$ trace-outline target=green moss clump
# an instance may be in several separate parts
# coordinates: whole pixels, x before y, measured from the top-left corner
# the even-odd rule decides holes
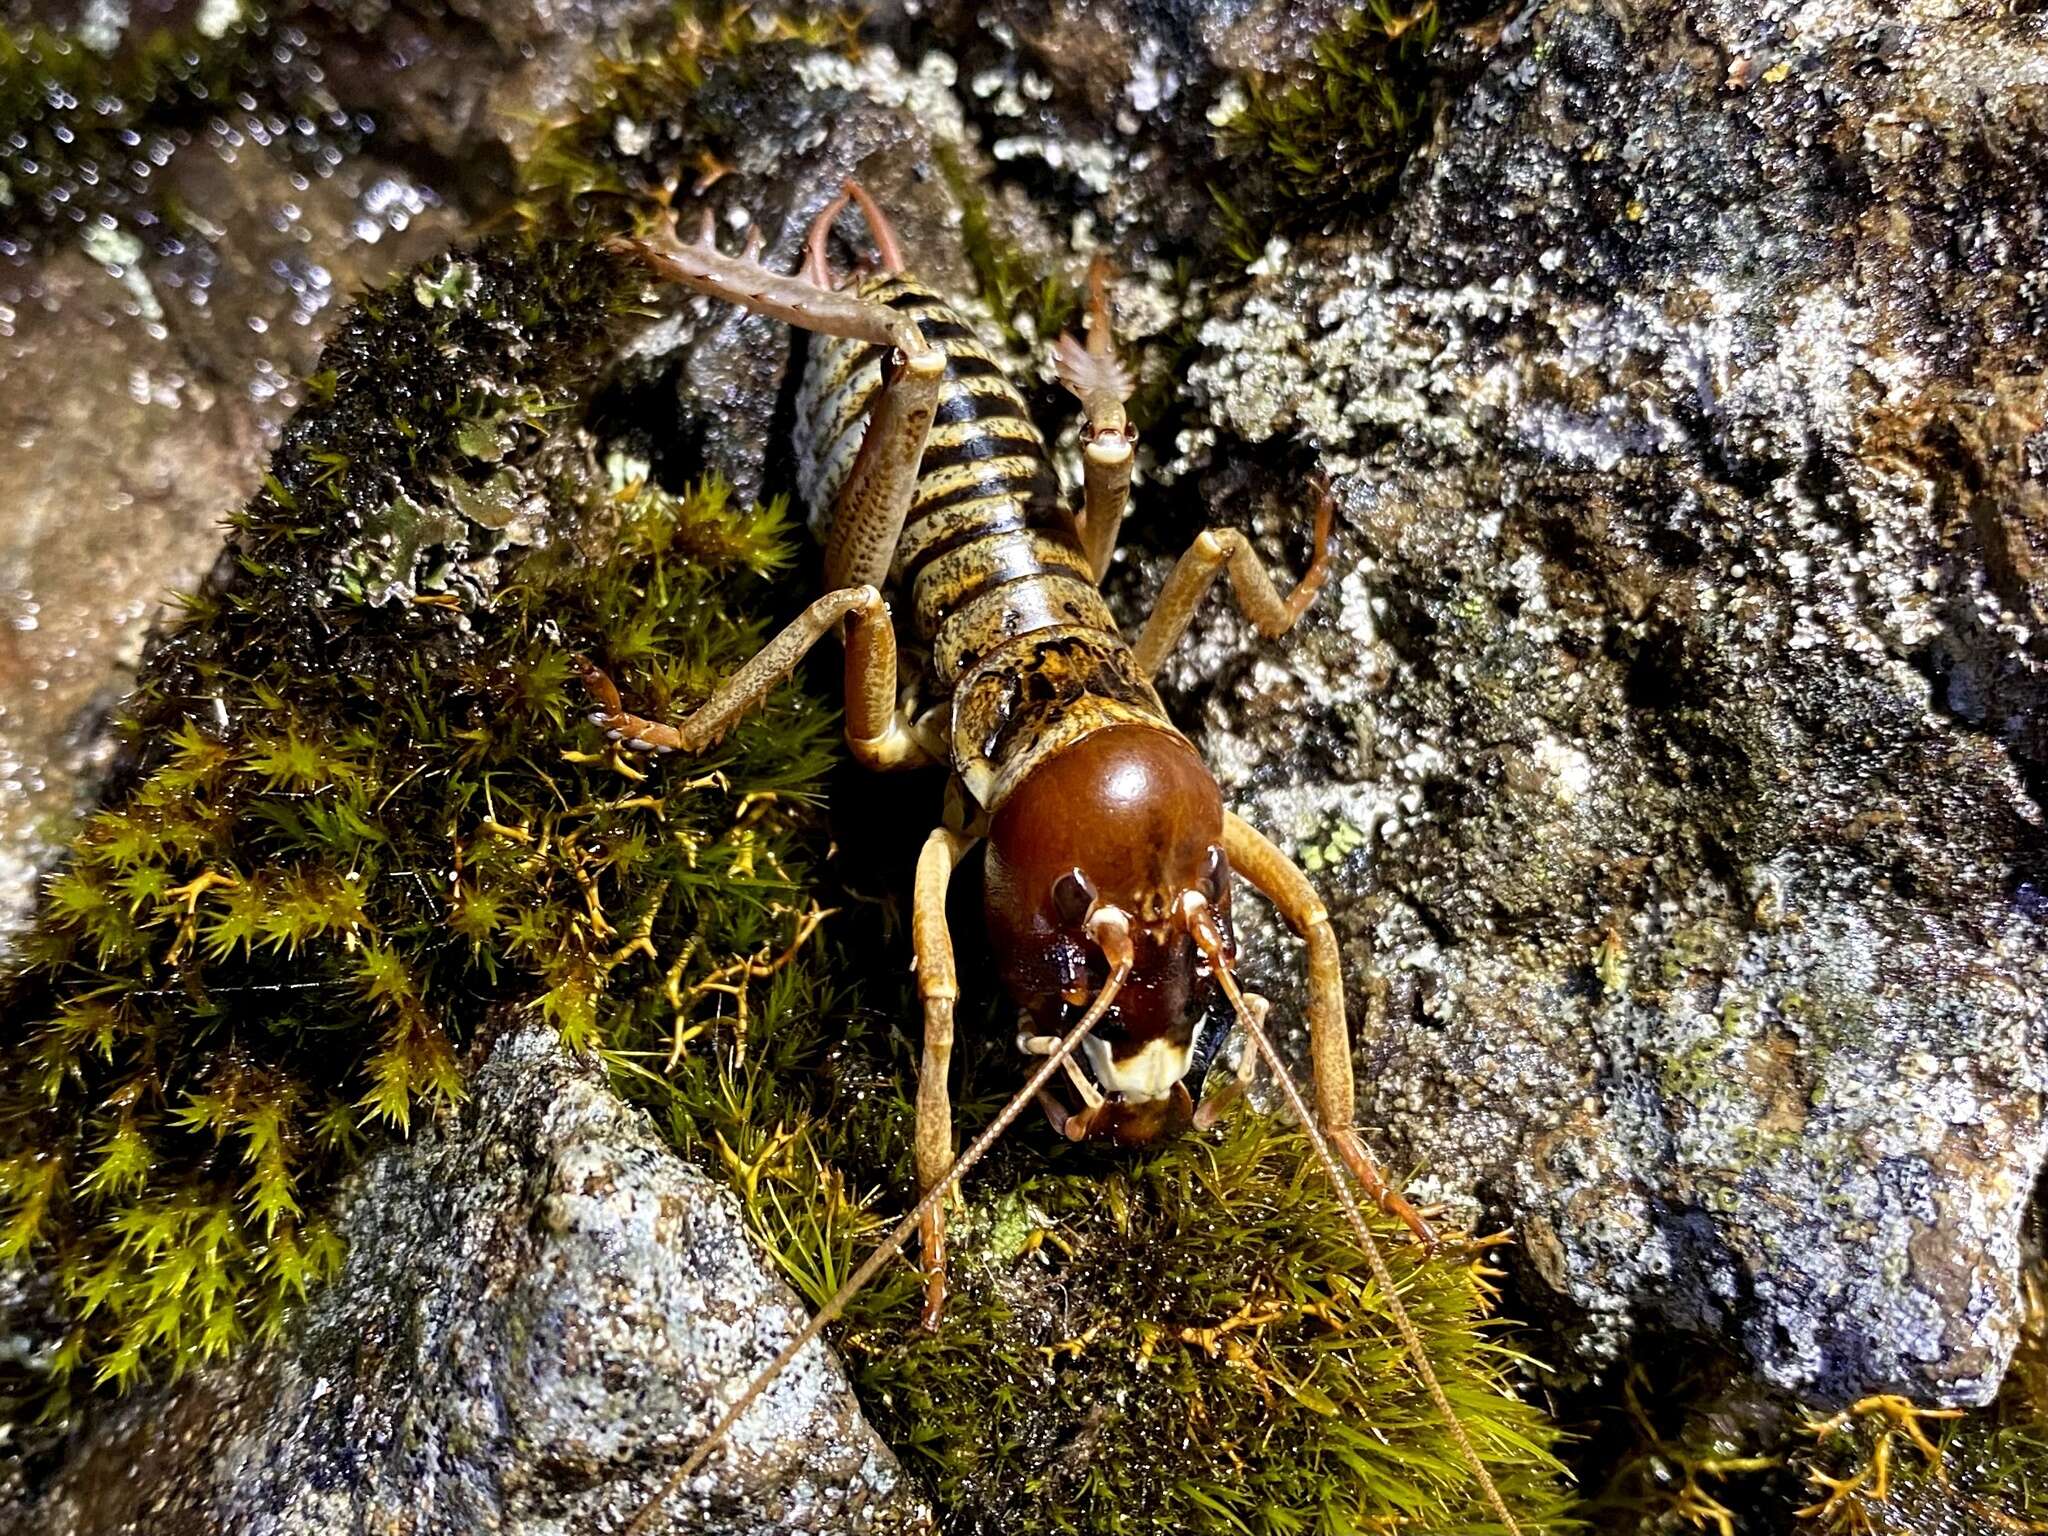
[[[1791,1461],[1804,1483],[1795,1528],[1805,1536],[1872,1533],[1876,1536],[1997,1536],[2001,1533],[2048,1530],[2048,1401],[2041,1396],[2044,1369],[2038,1315],[1997,1399],[1985,1408],[1965,1411],[1929,1411],[1892,1397],[1868,1398],[1837,1415],[1807,1420]]]
[[[1226,245],[1247,262],[1262,250],[1270,212],[1285,230],[1318,227],[1334,219],[1354,219],[1375,207],[1427,130],[1437,93],[1438,67],[1434,55],[1440,17],[1434,0],[1425,0],[1413,10],[1397,14],[1385,0],[1347,11],[1313,43],[1308,66],[1294,74],[1246,76],[1244,107],[1217,130],[1218,149],[1244,179],[1230,195],[1211,188],[1223,218]]]
[[[852,1306],[833,1335],[871,1420],[931,1491],[951,1532],[1302,1533],[1492,1529],[1472,1480],[1415,1375],[1340,1209],[1296,1130],[1247,1112],[1213,1136],[1188,1138],[1141,1157],[1069,1145],[1042,1124],[1022,1124],[971,1177],[952,1225],[951,1301],[936,1335],[916,1328],[923,1282],[907,1263],[890,1267]],[[762,1243],[814,1306],[827,1298],[910,1200],[916,1003],[887,983],[866,983],[867,1007],[780,1008],[742,1064],[720,1051],[693,1052],[648,1091],[677,1143],[715,1158],[739,1188]],[[1478,1262],[1425,1261],[1390,1222],[1375,1225],[1440,1375],[1526,1531],[1568,1527],[1554,1425],[1512,1390],[1524,1362],[1489,1313],[1487,1273]],[[987,1120],[1019,1079],[993,1000],[963,1020],[955,1104],[962,1132]]]
[[[851,9],[820,5],[761,13],[711,0],[675,0],[670,26],[649,30],[643,43],[603,65],[578,108],[541,132],[520,165],[516,213],[531,229],[645,233],[664,220],[678,181],[707,187],[729,170],[728,160],[757,128],[745,113],[748,85],[777,64],[821,48],[855,52],[860,16]]]
[[[289,1305],[339,1257],[321,1202],[368,1138],[404,1128],[460,1094],[462,1058],[481,1022],[504,1009],[549,1017],[572,1045],[650,1040],[694,1028],[732,999],[702,986],[724,966],[786,947],[807,913],[802,849],[832,717],[798,695],[762,713],[689,771],[646,784],[598,740],[572,659],[593,656],[647,709],[701,695],[761,640],[747,613],[790,548],[779,512],[733,508],[716,484],[678,495],[605,477],[579,428],[615,313],[632,296],[619,262],[577,247],[505,243],[471,253],[459,298],[423,300],[407,279],[364,300],[327,351],[314,406],[294,419],[263,493],[236,519],[234,576],[201,596],[149,661],[130,725],[134,765],[77,837],[0,998],[0,1255],[39,1270],[62,1336],[8,1392],[61,1409],[82,1381],[122,1386],[276,1333]],[[436,509],[435,536],[395,545],[385,514],[401,500]],[[524,544],[510,540],[509,503],[529,524]],[[371,554],[385,580],[360,579]]]

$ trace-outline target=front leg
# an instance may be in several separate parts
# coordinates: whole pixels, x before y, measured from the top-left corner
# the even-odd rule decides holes
[[[1325,1134],[1368,1195],[1386,1211],[1402,1220],[1425,1246],[1434,1248],[1436,1236],[1419,1212],[1386,1181],[1365,1148],[1356,1131],[1352,1044],[1347,1028],[1340,954],[1325,907],[1307,878],[1280,849],[1235,814],[1225,812],[1224,849],[1230,865],[1268,898],[1308,947],[1310,1048],[1318,1120]]]
[[[914,1149],[921,1194],[929,1192],[945,1179],[953,1164],[953,1129],[948,1082],[958,984],[946,914],[946,899],[952,873],[976,839],[938,827],[929,836],[918,860],[913,891],[912,935],[918,986],[924,1017],[923,1053],[918,1076]],[[927,1290],[922,1321],[927,1328],[937,1328],[946,1296],[945,1206],[935,1204],[920,1225]]]
[[[626,712],[615,686],[600,670],[585,663],[584,678],[600,707],[589,717],[614,740],[635,751],[698,753],[715,744],[786,679],[813,646],[845,619],[845,733],[854,757],[868,767],[882,769],[919,765],[930,760],[898,708],[896,641],[887,606],[874,586],[856,586],[830,592],[816,600],[680,723],[672,726]]]

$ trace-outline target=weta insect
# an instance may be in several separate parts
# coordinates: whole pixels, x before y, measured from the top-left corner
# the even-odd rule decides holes
[[[609,678],[587,667],[597,724],[633,751],[695,753],[711,745],[781,682],[826,633],[844,631],[846,738],[856,760],[875,770],[946,764],[958,790],[917,860],[911,925],[924,1028],[914,1145],[923,1198],[804,1331],[763,1371],[628,1529],[639,1532],[773,1379],[907,1239],[921,1233],[927,1327],[938,1325],[945,1298],[945,1195],[1032,1099],[1065,1135],[1136,1145],[1215,1121],[1264,1055],[1335,1187],[1421,1376],[1502,1527],[1517,1527],[1442,1391],[1344,1174],[1430,1245],[1430,1227],[1372,1163],[1353,1124],[1354,1089],[1337,940],[1309,880],[1267,839],[1230,811],[1194,747],[1168,718],[1150,681],[1220,573],[1261,635],[1284,634],[1310,605],[1328,573],[1332,497],[1320,489],[1309,570],[1284,597],[1240,533],[1210,529],[1176,565],[1135,645],[1124,641],[1098,590],[1129,498],[1133,435],[1124,415],[1131,382],[1114,354],[1104,268],[1094,268],[1086,345],[1064,336],[1054,353],[1058,376],[1084,407],[1084,512],[1079,522],[1062,506],[1044,445],[1014,387],[955,312],[908,276],[889,222],[851,181],[811,225],[801,273],[786,277],[716,250],[708,214],[701,239],[615,242],[664,278],[817,333],[798,400],[799,484],[825,542],[825,593],[677,725],[628,714]],[[987,838],[984,908],[989,942],[1022,1018],[1016,1045],[1036,1068],[997,1118],[957,1160],[947,1082],[958,988],[945,899],[953,870],[979,839]],[[1312,1115],[1263,1027],[1264,1001],[1238,988],[1229,895],[1234,872],[1267,897],[1306,943],[1316,1107]],[[843,289],[832,282],[825,246],[849,199],[858,203],[880,258],[880,271]],[[1203,1084],[1233,1021],[1250,1037],[1236,1080],[1203,1098]],[[916,635],[900,649],[887,588]]]

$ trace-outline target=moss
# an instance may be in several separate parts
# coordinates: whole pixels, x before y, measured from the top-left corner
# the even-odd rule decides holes
[[[1649,1533],[1699,1531],[1731,1536],[1747,1528],[1744,1513],[1758,1509],[1762,1491],[1786,1464],[1778,1448],[1784,1415],[1756,1391],[1727,1358],[1690,1352],[1669,1358],[1652,1354],[1655,1371],[1640,1361],[1628,1367],[1620,1382],[1620,1403],[1599,1405],[1610,1419],[1607,1434],[1588,1438],[1616,1442],[1604,1448],[1611,1467],[1598,1493],[1581,1510],[1590,1527],[1603,1531]],[[1674,1370],[1670,1358],[1686,1361]]]
[[[2000,1394],[1988,1407],[1966,1411],[1929,1411],[1892,1397],[1869,1397],[1839,1414],[1806,1418],[1792,1460],[1803,1484],[1795,1528],[1804,1536],[1860,1531],[1885,1536],[1997,1536],[2001,1533],[2048,1530],[2048,1273],[2037,1251],[2023,1270],[2027,1303],[2021,1339]]]
[[[1386,0],[1372,0],[1368,6],[1350,9],[1314,41],[1307,65],[1291,73],[1249,75],[1243,79],[1244,105],[1216,130],[1218,147],[1235,172],[1230,194],[1211,187],[1221,218],[1224,244],[1243,261],[1257,257],[1275,220],[1284,232],[1320,227],[1333,220],[1354,220],[1375,209],[1426,132],[1436,99],[1438,11],[1434,0],[1397,14]]]
[[[1025,351],[1078,326],[1082,308],[1081,291],[1059,270],[1036,262],[998,229],[989,194],[952,146],[940,142],[933,147],[935,164],[961,209],[960,245],[980,283],[982,300],[1011,345]]]
[[[853,1305],[835,1336],[872,1421],[933,1492],[952,1530],[1343,1532],[1382,1529],[1485,1529],[1485,1515],[1467,1473],[1411,1368],[1342,1216],[1296,1131],[1247,1112],[1210,1137],[1186,1139],[1144,1158],[1071,1147],[1042,1125],[1020,1129],[970,1181],[953,1227],[952,1300],[936,1335],[915,1328],[922,1282],[906,1265],[893,1268]],[[823,1302],[908,1199],[914,1048],[900,1021],[916,1016],[907,992],[882,1013],[780,1010],[742,1066],[722,1051],[692,1052],[663,1083],[668,1128],[682,1146],[710,1152],[740,1188],[762,1241],[812,1303]],[[1512,1392],[1524,1362],[1490,1313],[1481,1262],[1426,1261],[1387,1224],[1381,1235],[1437,1367],[1527,1529],[1558,1528],[1563,1508],[1553,1426]],[[965,1025],[958,1102],[962,1124],[982,1122],[1017,1079],[993,1009]]]
[[[642,42],[603,64],[578,107],[541,133],[519,168],[518,216],[533,229],[641,233],[665,217],[677,184],[707,186],[728,172],[730,159],[758,127],[747,116],[748,86],[779,66],[819,48],[855,51],[860,16],[854,10],[820,5],[765,14],[708,0],[675,0],[669,26],[648,28]]]
[[[294,419],[263,493],[236,519],[234,576],[190,601],[186,623],[157,646],[131,710],[132,768],[73,844],[4,993],[0,1254],[29,1258],[46,1277],[63,1335],[14,1392],[60,1409],[82,1381],[124,1385],[277,1332],[288,1308],[339,1256],[321,1202],[366,1141],[405,1127],[461,1093],[461,1059],[479,1022],[501,1007],[545,1014],[576,1044],[688,1028],[721,1001],[696,986],[724,963],[786,946],[804,911],[799,844],[825,754],[830,714],[799,698],[762,714],[689,776],[646,788],[585,727],[572,657],[594,655],[651,709],[703,691],[758,644],[746,603],[789,550],[780,514],[740,511],[712,484],[678,496],[602,476],[577,430],[613,312],[628,298],[615,263],[569,246],[504,244],[473,252],[459,299],[421,303],[410,280],[368,297],[327,350],[322,404]],[[463,512],[459,492],[493,482],[519,498],[546,535],[523,548]],[[433,508],[432,533],[392,533],[391,507]],[[473,453],[478,420],[497,422],[510,444],[486,460]]]
[[[2040,1267],[2037,1259],[2028,1265],[2029,1305],[2023,1338],[2002,1391],[1989,1407],[1970,1410],[1935,1410],[1895,1396],[1870,1396],[1833,1413],[1808,1409],[1757,1382],[1729,1357],[1649,1350],[1627,1371],[1620,1408],[1601,1400],[1595,1408],[1608,1422],[1590,1431],[1591,1460],[1609,1466],[1600,1491],[1579,1512],[1592,1528],[1648,1536],[1692,1530],[1732,1536],[1753,1532],[1793,1532],[1800,1536],[1982,1536],[2048,1529],[2048,1367],[2044,1367]]]

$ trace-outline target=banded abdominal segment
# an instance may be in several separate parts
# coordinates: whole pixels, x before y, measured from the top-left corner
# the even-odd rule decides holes
[[[945,375],[891,574],[891,586],[931,660],[925,688],[932,703],[951,698],[965,677],[999,659],[1015,663],[1014,643],[1057,626],[1095,632],[1106,650],[1125,646],[1098,591],[1071,514],[1063,507],[1043,441],[1019,394],[964,320],[935,293],[897,274],[862,283],[859,296],[912,317],[926,340],[945,355]],[[818,335],[798,397],[796,440],[799,485],[821,539],[828,535],[835,505],[853,470],[882,377],[885,346]],[[1143,684],[1148,722],[1172,729]]]

